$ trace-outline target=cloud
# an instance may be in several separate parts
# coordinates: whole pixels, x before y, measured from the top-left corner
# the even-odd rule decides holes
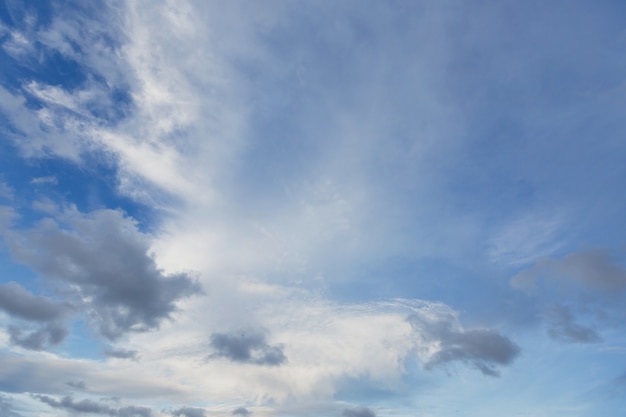
[[[130,398],[175,398],[179,400],[185,391],[173,380],[149,369],[126,363],[104,363],[100,361],[79,360],[59,358],[51,354],[33,356],[25,355],[6,355],[0,356],[0,391],[15,393],[35,393],[59,395],[69,394],[70,388],[64,381],[84,381],[88,387],[89,392],[95,395]]]
[[[88,399],[84,399],[76,402],[71,396],[63,396],[60,400],[44,395],[33,395],[33,397],[53,408],[68,411],[74,413],[97,414],[106,415],[114,417],[151,417],[153,414],[151,409],[147,407],[135,406],[129,406],[117,408],[113,408],[105,404]]]
[[[531,267],[516,274],[510,281],[511,286],[525,292],[537,306],[538,315],[546,321],[548,335],[555,340],[570,343],[594,343],[603,340],[598,332],[604,328],[614,326],[619,327],[623,326],[624,314],[623,305],[626,292],[626,269],[604,251],[599,249],[592,249],[568,254],[560,258],[541,258]]]
[[[103,352],[107,357],[121,359],[128,359],[137,360],[139,351],[135,350],[117,349],[111,348],[107,349]]]
[[[272,346],[266,343],[265,334],[258,332],[245,333],[247,332],[234,332],[232,333],[214,333],[211,337],[211,346],[217,351],[210,357],[223,357],[231,360],[235,362],[248,363],[260,365],[279,365],[283,363],[287,360],[281,346],[277,345]]]
[[[10,337],[10,342],[26,349],[33,350],[45,350],[61,343],[66,338],[69,333],[68,329],[58,324],[53,323],[51,324],[47,324],[35,329],[31,329],[15,326],[9,326],[8,330]]]
[[[21,417],[22,415],[14,411],[12,398],[0,393],[0,414],[4,417]]]
[[[556,281],[568,284],[577,284],[585,288],[607,294],[623,293],[626,288],[626,269],[620,266],[602,250],[588,250],[569,254],[560,259],[544,258],[537,261],[533,267],[517,274],[510,280],[513,287],[525,289],[533,288],[541,277],[549,281]]]
[[[162,321],[170,318],[176,307],[175,303],[181,299],[199,293],[201,288],[186,272],[167,275],[157,267],[155,261],[149,254],[148,236],[139,231],[134,220],[115,210],[99,210],[85,214],[73,209],[59,215],[61,223],[48,217],[29,230],[12,231],[5,237],[14,258],[30,267],[46,278],[67,286],[65,291],[72,291],[74,296],[87,312],[91,322],[104,337],[113,341],[128,332],[142,332],[158,328]]]
[[[56,185],[58,184],[58,180],[56,176],[46,176],[44,177],[36,177],[31,180],[30,183],[34,185]]]
[[[65,396],[60,400],[44,395],[34,395],[35,398],[48,405],[54,408],[61,409],[73,412],[103,414],[108,414],[113,410],[105,404],[104,404],[87,399],[84,399],[78,402],[74,401],[73,397]]]
[[[15,317],[27,320],[45,322],[53,322],[64,318],[74,311],[74,307],[69,302],[58,302],[43,296],[35,296],[26,290],[16,282],[10,282],[0,286],[0,308]]]
[[[250,411],[244,407],[239,407],[232,411],[233,416],[234,415],[238,415],[244,417],[246,417],[250,415]]]
[[[557,305],[546,311],[544,315],[549,324],[548,334],[556,340],[573,343],[592,343],[601,341],[601,338],[595,330],[576,323],[574,321],[574,316],[570,308],[561,305]]]
[[[409,322],[415,331],[419,332],[425,339],[436,343],[437,347],[430,354],[425,364],[426,370],[438,365],[459,361],[471,364],[486,375],[496,377],[500,375],[495,366],[509,365],[520,354],[520,348],[508,338],[496,331],[488,329],[475,329],[465,330],[460,328],[452,316],[429,317],[428,315],[420,315],[414,314],[408,317]]]
[[[61,343],[65,339],[69,332],[62,320],[77,310],[71,303],[54,301],[46,297],[33,295],[14,281],[0,286],[0,308],[15,318],[30,321],[38,324],[14,324],[7,327],[11,343],[26,349],[35,350],[45,350]]]
[[[87,388],[87,386],[85,382],[83,381],[69,381],[65,383],[68,385],[68,386],[82,390],[86,390]]]
[[[356,408],[347,409],[343,410],[342,415],[344,417],[376,417],[376,413],[372,410],[370,408],[364,407],[354,407]]]
[[[205,410],[201,408],[187,407],[182,407],[171,412],[172,415],[178,417],[206,417],[206,414],[207,415]]]

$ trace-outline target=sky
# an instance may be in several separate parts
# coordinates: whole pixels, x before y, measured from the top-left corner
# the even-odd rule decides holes
[[[289,1],[117,0],[0,0],[0,414],[7,417],[288,417],[617,416],[626,406],[626,119],[626,3],[621,1],[535,0]]]

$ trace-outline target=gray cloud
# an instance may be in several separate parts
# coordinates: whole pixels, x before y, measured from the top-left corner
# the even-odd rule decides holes
[[[24,327],[10,326],[8,328],[11,343],[30,350],[45,350],[60,343],[66,338],[69,333],[68,329],[58,324],[53,323],[51,324],[47,324],[33,330],[22,328]]]
[[[87,388],[87,386],[85,382],[83,381],[69,381],[65,384],[71,387],[76,388],[82,390],[86,390]]]
[[[68,285],[68,289],[73,288],[75,298],[82,300],[91,322],[104,337],[114,340],[127,332],[140,332],[156,329],[164,319],[169,319],[176,308],[175,303],[182,298],[199,293],[202,289],[185,273],[167,275],[157,268],[155,261],[149,254],[148,237],[139,231],[135,222],[117,210],[99,210],[85,214],[72,209],[60,216],[62,224],[50,218],[43,220],[31,230],[9,232],[6,239],[13,255],[16,259],[32,268],[43,276]]]
[[[72,397],[66,396],[59,400],[43,395],[34,395],[33,397],[54,408],[83,413],[108,414],[113,410],[108,405],[86,399],[76,402]]]
[[[138,360],[138,351],[134,350],[116,349],[111,348],[107,349],[103,352],[105,356],[112,358]]]
[[[342,417],[376,417],[376,413],[372,410],[366,407],[356,407],[354,408],[348,409],[344,409],[342,413]]]
[[[495,377],[500,375],[495,367],[499,365],[509,365],[518,355],[521,348],[505,336],[494,330],[484,329],[463,330],[454,327],[454,317],[440,317],[436,319],[429,319],[416,315],[410,315],[408,320],[412,327],[428,340],[439,342],[439,350],[433,354],[425,365],[426,369],[454,361],[459,361],[470,364],[486,375]]]
[[[265,335],[259,332],[248,333],[242,332],[240,333],[216,333],[211,336],[211,345],[216,351],[211,357],[223,357],[236,362],[249,363],[261,365],[279,365],[285,362],[287,358],[284,354],[281,346],[277,345],[272,346],[267,344],[265,339]]]
[[[178,417],[206,417],[206,412],[204,409],[191,407],[183,407],[178,409],[171,412],[172,415]]]
[[[565,342],[578,343],[592,343],[601,341],[601,338],[595,330],[581,325],[574,322],[574,316],[570,309],[566,306],[558,305],[546,311],[544,315],[549,324],[548,333],[554,339]]]
[[[11,282],[0,286],[0,308],[13,316],[26,320],[50,322],[59,320],[71,313],[74,309],[70,303],[66,302],[56,302],[46,297],[33,295],[15,282]]]
[[[60,321],[76,310],[69,302],[58,302],[42,296],[35,296],[15,282],[11,282],[0,286],[0,308],[8,313],[11,317],[38,323],[38,325],[26,324],[9,326],[8,331],[11,343],[30,350],[45,350],[60,343],[65,339],[69,332],[67,328]]]
[[[600,250],[589,250],[570,254],[560,259],[543,258],[530,269],[522,272],[511,278],[511,283],[514,287],[527,288],[534,286],[537,280],[542,277],[561,280],[579,284],[587,288],[608,293],[622,292],[626,290],[626,270],[618,265],[604,252]]]
[[[532,267],[517,274],[511,280],[511,286],[523,290],[534,299],[547,327],[547,334],[555,340],[570,343],[592,343],[602,341],[597,330],[610,326],[623,326],[626,315],[623,308],[626,291],[626,269],[620,265],[604,251],[596,249],[572,253],[558,259],[544,258],[537,261]],[[576,317],[585,318],[587,326],[577,322]],[[558,296],[558,301],[567,305],[555,305],[554,296]]]
[[[149,417],[153,416],[152,410],[150,408],[141,406],[125,406],[114,411],[118,414],[112,414],[119,417]]]
[[[71,396],[65,396],[60,400],[44,395],[33,395],[33,397],[53,408],[78,413],[107,415],[117,417],[149,417],[153,415],[151,408],[137,406],[129,406],[118,408],[112,408],[106,404],[87,399],[76,401]]]
[[[233,416],[234,415],[237,415],[245,417],[250,415],[250,411],[248,410],[244,407],[239,407],[232,411]]]

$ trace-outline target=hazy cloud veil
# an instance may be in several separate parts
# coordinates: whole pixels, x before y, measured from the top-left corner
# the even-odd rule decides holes
[[[618,414],[624,408],[626,265],[624,242],[626,199],[621,191],[626,177],[623,106],[625,7],[618,2],[551,1],[412,2],[267,0],[261,2],[180,0],[4,2],[0,2],[0,413],[9,417],[96,416],[138,417],[275,416],[481,416],[509,414],[584,417]]]

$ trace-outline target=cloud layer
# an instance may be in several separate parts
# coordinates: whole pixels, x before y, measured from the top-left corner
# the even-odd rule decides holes
[[[0,335],[0,410],[8,415],[45,416],[90,414],[116,417],[285,416],[341,415],[348,417],[387,415],[538,415],[612,416],[626,407],[624,400],[595,394],[615,378],[615,365],[624,351],[626,277],[621,230],[625,230],[624,163],[624,9],[615,2],[554,1],[406,2],[317,1],[313,3],[170,0],[83,3],[52,0],[30,4],[9,0],[0,5]],[[592,375],[571,364],[586,363]]]

